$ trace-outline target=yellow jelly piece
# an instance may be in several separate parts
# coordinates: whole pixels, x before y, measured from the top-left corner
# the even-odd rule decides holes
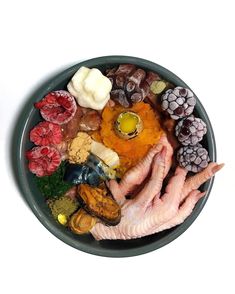
[[[68,220],[67,219],[66,215],[62,214],[59,214],[57,218],[60,224],[65,225],[66,225]]]
[[[155,81],[151,84],[150,89],[154,94],[160,94],[166,87],[166,83],[163,81]]]
[[[138,119],[136,115],[129,113],[124,113],[119,119],[120,126],[120,130],[125,133],[130,133],[135,131],[138,123]]]

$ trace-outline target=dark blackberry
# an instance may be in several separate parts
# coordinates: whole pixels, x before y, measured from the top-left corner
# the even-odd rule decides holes
[[[189,171],[196,173],[207,167],[210,160],[206,149],[202,147],[202,145],[198,143],[197,145],[193,146],[188,146],[182,147],[178,150],[177,155],[177,159],[179,163],[180,166],[185,168]]]
[[[183,118],[189,115],[193,112],[194,107],[196,103],[196,99],[192,91],[188,89],[181,87],[175,87],[177,88],[167,90],[162,96],[162,101],[161,105],[163,110],[167,111],[170,115],[172,119],[178,120],[179,118]]]
[[[195,145],[202,140],[203,136],[206,134],[207,130],[206,124],[199,118],[197,118],[192,115],[179,121],[177,125],[176,124],[175,132],[178,139],[182,144],[183,145],[187,146],[188,145]]]

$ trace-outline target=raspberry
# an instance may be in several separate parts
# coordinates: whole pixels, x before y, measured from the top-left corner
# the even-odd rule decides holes
[[[77,107],[75,99],[69,92],[62,90],[58,90],[60,91],[55,91],[51,92],[45,96],[42,100],[34,104],[36,108],[40,109],[40,112],[43,118],[47,121],[61,125],[66,123],[70,121],[76,113]]]
[[[45,121],[41,122],[33,128],[30,132],[30,139],[35,145],[39,145],[41,146],[55,144],[60,144],[62,140],[62,132],[60,126],[50,122]]]
[[[61,162],[61,157],[59,152],[56,148],[48,146],[41,146],[39,147],[35,147],[30,150],[26,152],[26,157],[29,161],[28,166],[30,171],[35,174],[39,177],[51,175],[52,173],[56,171],[59,166]]]

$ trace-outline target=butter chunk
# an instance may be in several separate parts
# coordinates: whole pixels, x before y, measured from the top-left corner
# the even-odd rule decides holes
[[[112,85],[109,79],[106,77],[96,68],[90,69],[86,67],[81,67],[75,74],[72,78],[67,87],[69,92],[76,98],[78,103],[80,106],[97,110],[102,110],[110,98],[110,92],[112,88]]]

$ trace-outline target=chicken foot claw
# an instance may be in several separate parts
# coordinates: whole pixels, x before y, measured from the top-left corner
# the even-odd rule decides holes
[[[196,204],[206,193],[198,190],[201,185],[215,174],[219,170],[224,166],[216,163],[210,163],[206,169],[190,178],[186,179],[187,172],[185,169],[178,167],[175,172],[174,176],[170,179],[163,195],[161,195],[162,182],[171,164],[171,159],[172,153],[170,144],[164,143],[160,148],[158,145],[151,149],[144,159],[125,175],[119,184],[115,181],[109,181],[108,186],[114,197],[121,205],[122,209],[122,217],[120,222],[117,226],[108,227],[101,223],[97,223],[90,231],[93,236],[98,240],[107,239],[131,239],[138,238],[156,233],[173,227],[181,223],[190,215]],[[139,185],[141,189],[135,197],[131,199],[125,199],[126,193],[132,190]]]
[[[215,175],[216,172],[223,168],[224,164],[218,164],[214,162],[210,162],[207,168],[193,176],[186,180],[184,187],[182,191],[181,198],[181,202],[184,201],[184,200],[191,191],[197,189],[204,183],[208,180]]]

